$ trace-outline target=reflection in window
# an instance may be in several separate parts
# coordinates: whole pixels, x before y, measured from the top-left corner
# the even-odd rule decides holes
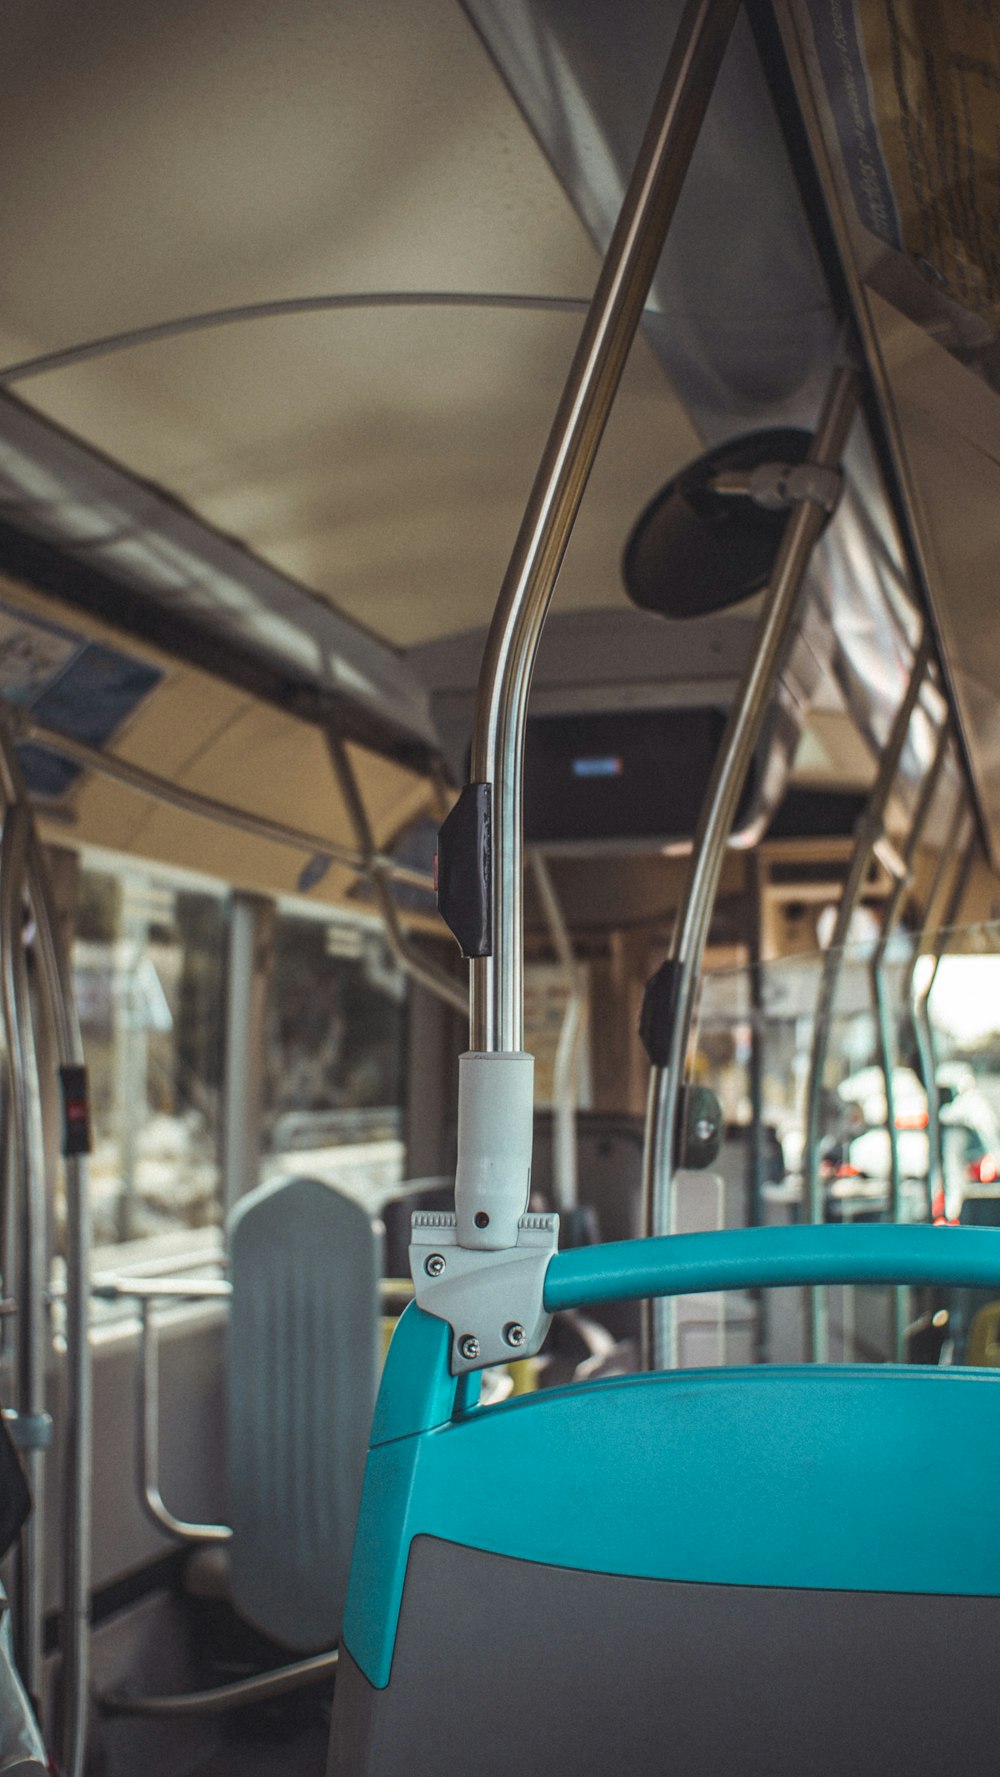
[[[189,1234],[218,1227],[222,1219],[221,1144],[225,1025],[226,890],[188,887],[136,866],[121,870],[83,866],[78,873],[74,977],[90,1083],[94,1148],[90,1168],[95,1249],[137,1241],[149,1243],[142,1256],[166,1259],[203,1243]],[[402,1177],[405,980],[373,923],[280,911],[276,917],[264,1067],[264,1175],[304,1169],[358,1195],[374,1212]]]
[[[84,867],[80,870],[73,963],[77,998],[90,1079],[94,1147],[90,1172],[96,1247],[209,1226],[220,1220],[219,1124],[222,1071],[224,912],[223,896],[176,886],[139,870],[116,873]]]
[[[307,1170],[358,1196],[373,1212],[402,1177],[406,978],[374,925],[279,912],[276,923],[265,1085],[265,1144],[272,1157],[269,1170]]]

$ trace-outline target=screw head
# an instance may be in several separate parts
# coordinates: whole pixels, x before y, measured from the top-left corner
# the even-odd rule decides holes
[[[697,1120],[694,1126],[694,1135],[699,1142],[706,1143],[714,1137],[716,1130],[714,1123],[706,1117]]]
[[[511,1322],[504,1327],[503,1336],[507,1344],[516,1349],[524,1345],[527,1337],[525,1329],[521,1323]]]
[[[439,1253],[432,1253],[425,1259],[424,1266],[425,1273],[432,1277],[438,1277],[443,1274],[446,1268],[446,1262],[444,1256]]]
[[[466,1361],[473,1361],[480,1356],[480,1344],[477,1338],[471,1334],[460,1336],[458,1343],[459,1354]]]

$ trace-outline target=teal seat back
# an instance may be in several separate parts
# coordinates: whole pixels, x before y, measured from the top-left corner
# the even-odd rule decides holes
[[[449,1328],[411,1307],[396,1334],[375,1417],[349,1595],[330,1766],[331,1777],[417,1777],[435,1771],[599,1773],[621,1768],[635,1777],[723,1770],[784,1776],[942,1768],[984,1775],[998,1767],[1000,1708],[990,1676],[1000,1620],[1000,1514],[996,1481],[1000,1434],[1000,1374],[889,1366],[705,1371],[628,1377],[482,1407],[448,1374]],[[671,1287],[692,1288],[692,1266],[707,1266],[705,1287],[746,1285],[739,1255],[750,1254],[760,1280],[790,1282],[813,1262],[837,1280],[845,1263],[864,1272],[980,1265],[1000,1278],[1000,1237],[942,1246],[961,1231],[914,1230],[904,1252],[891,1229],[815,1230],[684,1237],[672,1243]],[[552,1298],[585,1267],[620,1281],[630,1259],[623,1247],[553,1260]]]

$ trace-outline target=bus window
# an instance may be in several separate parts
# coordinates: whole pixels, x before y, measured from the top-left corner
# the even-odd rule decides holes
[[[357,1196],[374,1214],[402,1179],[406,980],[373,922],[314,916],[280,908],[277,915],[266,1065],[264,1119],[265,1175],[308,1171]]]
[[[221,1219],[219,1150],[223,1018],[224,894],[178,886],[165,877],[132,866],[122,870],[84,867],[79,871],[73,967],[91,1088],[93,1139],[91,1172],[96,1265],[101,1266],[101,1249],[127,1242],[152,1242],[167,1254],[175,1249],[179,1233],[215,1227]]]

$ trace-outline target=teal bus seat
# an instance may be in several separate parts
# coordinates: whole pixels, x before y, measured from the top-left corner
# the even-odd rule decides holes
[[[239,1201],[228,1229],[232,1290],[228,1359],[228,1502],[233,1535],[227,1546],[230,1596],[239,1613],[274,1639],[295,1650],[331,1649],[339,1640],[355,1524],[377,1380],[381,1243],[378,1227],[359,1204],[322,1181],[299,1177],[264,1185]]]
[[[944,1771],[979,1777],[1000,1770],[1000,1708],[994,1654],[1000,1634],[1000,1373],[895,1366],[726,1369],[622,1377],[480,1407],[470,1384],[449,1375],[449,1327],[411,1306],[396,1332],[376,1410],[349,1588],[328,1777],[430,1777],[430,1773],[658,1777],[722,1771],[756,1777]],[[547,1307],[587,1307],[620,1296],[827,1282],[1000,1283],[1000,1230],[833,1226],[735,1231],[577,1249],[552,1258],[546,1282]]]

